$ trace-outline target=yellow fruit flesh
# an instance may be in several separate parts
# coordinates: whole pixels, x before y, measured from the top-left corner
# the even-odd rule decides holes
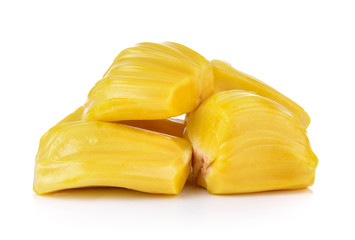
[[[303,108],[293,101],[287,97],[271,87],[259,80],[253,77],[239,71],[235,69],[229,64],[225,62],[218,60],[213,60],[211,61],[213,68],[214,77],[215,85],[215,92],[237,89],[249,91],[253,92],[261,96],[266,97],[279,103],[285,107],[307,128],[310,123],[310,119],[309,115],[305,112]]]
[[[310,147],[305,128],[286,108],[271,100],[246,91],[238,90],[233,90],[217,93],[208,99],[194,112],[190,113],[187,125],[187,136],[193,146],[194,152],[193,166],[194,170],[193,177],[198,184],[206,188],[210,193],[219,194],[241,193],[283,189],[290,189],[303,188],[313,184],[315,172],[318,161]]]
[[[87,103],[85,104],[84,119],[89,120],[115,121],[128,120],[138,120],[161,119],[177,116],[184,114],[193,110],[207,97],[211,95],[213,91],[213,76],[211,64],[199,54],[184,46],[175,43],[165,42],[161,44],[149,43],[141,43],[135,46],[122,51],[116,58],[111,66],[105,74],[103,79],[99,81],[89,93]]]
[[[179,194],[185,182],[190,169],[191,145],[184,139],[132,127],[121,124],[92,121],[88,122],[82,121],[75,121],[56,125],[42,137],[36,159],[34,185],[34,190],[39,194],[43,194],[64,189],[97,186],[110,186],[127,188],[150,193],[173,194]]]
[[[59,125],[65,123],[79,121],[83,120],[82,119],[82,117],[84,109],[81,105],[81,107],[77,108],[74,112],[70,114],[60,121],[57,125]]]
[[[147,120],[130,120],[115,122],[117,123],[140,128],[147,130],[158,132],[178,137],[182,137],[186,126],[186,121],[180,119],[168,118],[169,119]],[[78,121],[84,121],[82,117],[84,109],[83,107],[79,107],[79,108],[59,122],[57,125],[64,123]]]
[[[192,180],[214,194],[232,194],[284,189],[298,189],[313,185],[318,160],[311,148],[305,131],[311,120],[302,107],[271,87],[253,77],[238,71],[227,63],[218,60],[208,61],[198,53],[182,45],[170,42],[165,42],[160,44],[143,42],[123,51],[118,55],[103,77],[90,91],[87,102],[62,120],[42,137],[36,159],[34,182],[34,191],[40,195],[64,189],[103,186],[122,187],[150,193],[169,194],[179,194],[189,174]],[[186,113],[185,121],[169,118]],[[191,143],[181,137],[187,138]]]

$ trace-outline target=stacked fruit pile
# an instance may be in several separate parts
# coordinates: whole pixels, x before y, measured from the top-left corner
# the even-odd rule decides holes
[[[52,128],[41,138],[35,166],[34,191],[39,194],[43,194],[64,189],[95,186],[110,186],[127,188],[150,193],[175,194],[180,193],[187,179],[205,188],[212,194],[229,194],[284,189],[295,189],[304,188],[313,184],[318,160],[312,151],[306,133],[306,129],[310,122],[309,116],[299,105],[264,83],[250,76],[236,70],[226,63],[218,60],[208,61],[198,53],[182,45],[170,42],[158,43],[142,43],[121,52],[101,79],[90,91],[87,102]],[[186,113],[185,121],[170,119]]]

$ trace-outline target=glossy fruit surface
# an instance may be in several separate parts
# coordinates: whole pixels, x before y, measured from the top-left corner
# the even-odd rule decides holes
[[[75,121],[59,124],[51,129],[42,137],[36,158],[34,184],[34,190],[39,194],[43,194],[64,189],[73,188],[99,186],[110,186],[127,188],[150,193],[179,194],[184,184],[190,169],[191,151],[191,146],[185,139],[132,127],[121,124],[93,121]]]
[[[228,63],[223,61],[217,60],[211,60],[213,67],[215,86],[215,92],[230,90],[244,90],[253,92],[261,96],[266,97],[279,103],[285,107],[307,128],[310,123],[310,117],[304,109],[295,102],[265,83],[249,75],[239,71],[235,69]]]
[[[187,125],[187,137],[192,144],[194,150],[193,169],[193,177],[198,184],[206,188],[210,193],[219,194],[241,193],[283,189],[293,189],[304,188],[313,184],[318,159],[311,150],[305,127],[283,106],[271,100],[246,91],[238,90],[231,90],[218,93],[208,99],[194,112],[190,113]]]
[[[182,45],[170,42],[166,42],[159,44],[145,42],[124,50],[117,56],[113,63],[104,76],[90,91],[83,116],[85,120],[117,121],[126,120],[140,120],[163,119],[181,115],[189,112],[195,109],[202,101],[213,93],[213,75],[211,63],[199,54],[192,50]]]

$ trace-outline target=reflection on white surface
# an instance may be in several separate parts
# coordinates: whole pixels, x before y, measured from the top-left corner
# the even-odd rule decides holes
[[[295,217],[302,215],[307,210],[313,194],[312,190],[308,189],[284,191],[276,191],[250,194],[228,195],[211,195],[204,189],[192,186],[185,186],[183,192],[177,196],[154,195],[118,188],[91,188],[61,191],[47,196],[33,196],[36,213],[53,222],[67,225],[71,222],[77,227],[76,219],[80,219],[80,223],[87,226],[93,223],[99,224],[112,224],[123,231],[136,231],[132,222],[144,227],[145,231],[151,231],[157,227],[155,223],[159,223],[159,228],[173,231],[180,227],[189,228],[196,228],[196,224],[206,227],[214,227],[223,222],[223,227],[233,227],[238,228],[243,227],[266,226],[271,219],[274,224],[283,224]]]

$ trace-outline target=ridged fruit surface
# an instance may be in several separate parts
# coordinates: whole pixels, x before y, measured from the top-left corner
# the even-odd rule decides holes
[[[236,89],[250,91],[262,96],[266,97],[279,103],[285,107],[307,128],[310,123],[310,118],[303,108],[293,101],[273,88],[261,81],[251,76],[239,71],[235,69],[228,63],[218,60],[212,60],[211,63],[212,63],[215,83],[215,92],[217,92]]]
[[[34,184],[34,191],[39,194],[43,194],[64,189],[97,186],[106,186],[121,187],[150,193],[171,194],[179,194],[187,178],[190,169],[191,151],[191,145],[185,139],[132,127],[123,124],[93,121],[74,121],[58,124],[48,131],[41,139],[39,148],[36,158]]]
[[[213,74],[211,63],[194,51],[180,44],[169,42],[164,42],[160,44],[145,42],[124,50],[118,55],[111,66],[107,71],[102,80],[99,81],[89,93],[87,103],[85,104],[84,119],[89,120],[115,121],[128,120],[140,120],[163,119],[180,115],[194,110],[202,101],[213,93]]]
[[[193,178],[200,185],[206,188],[211,194],[225,194],[254,192],[271,190],[304,188],[313,184],[318,160],[312,151],[306,133],[305,127],[283,106],[267,98],[243,90],[231,90],[218,93],[203,102],[198,109],[189,115],[187,126],[187,137],[192,144],[194,150],[193,169]]]

